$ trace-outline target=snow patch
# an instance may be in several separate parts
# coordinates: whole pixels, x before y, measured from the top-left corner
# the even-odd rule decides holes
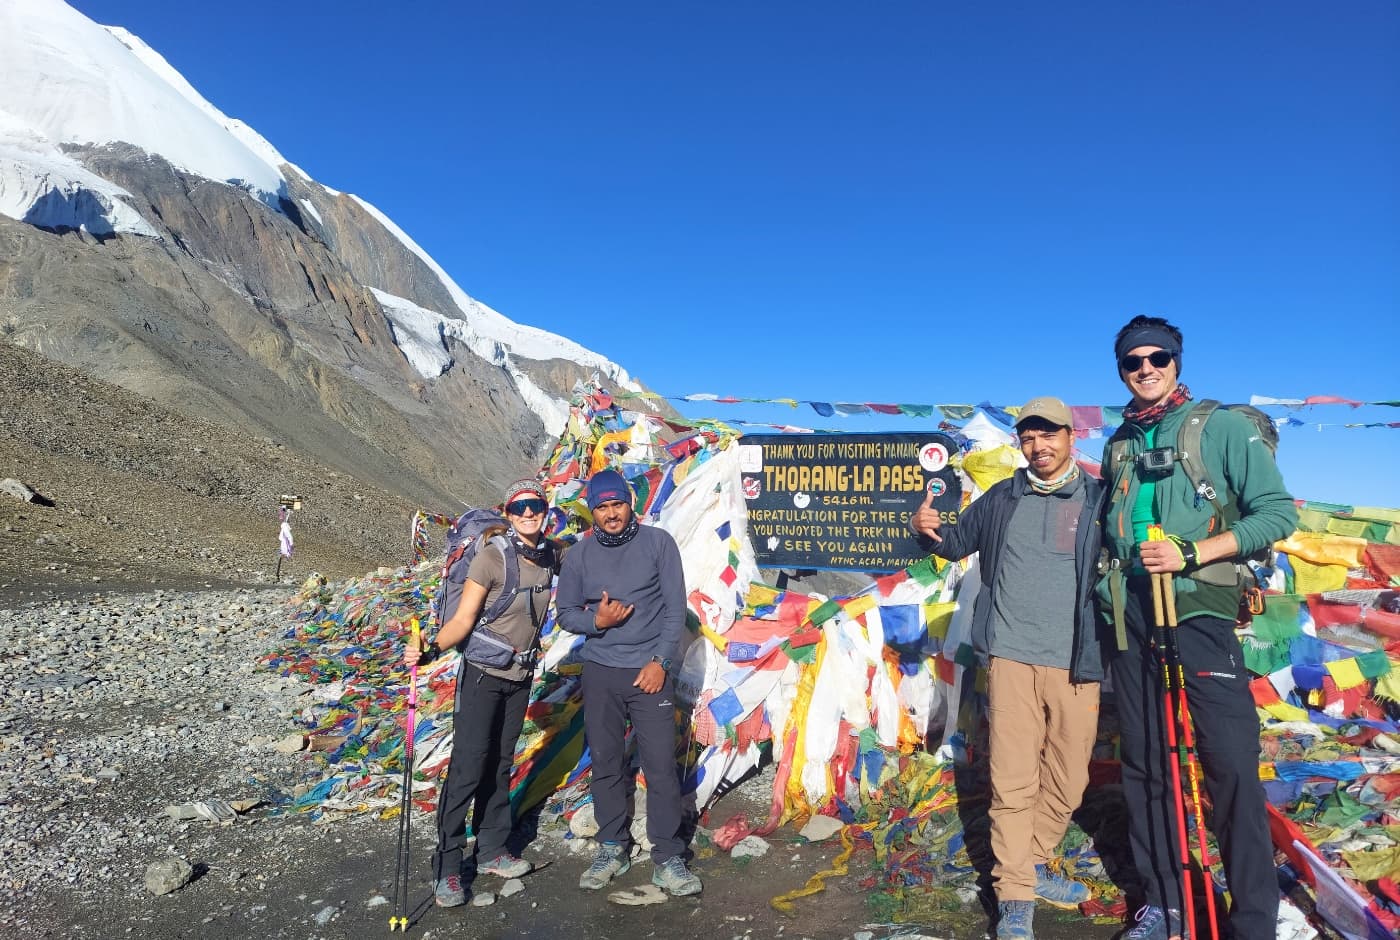
[[[0,99],[15,118],[56,145],[127,142],[195,175],[244,187],[275,209],[286,184],[278,168],[284,160],[272,146],[243,123],[230,119],[206,101],[165,59],[124,28],[105,29],[58,0],[5,0],[0,8]]]
[[[8,112],[0,110],[0,214],[36,226],[51,229],[78,229],[96,235],[126,234],[159,237],[158,232],[133,208],[121,200],[130,195],[126,190],[88,171],[39,132]]]
[[[446,372],[454,363],[446,348],[443,332],[443,317],[408,300],[370,287],[388,317],[394,341],[415,371],[427,378],[435,378]]]
[[[601,355],[559,335],[534,327],[519,324],[466,294],[434,259],[376,207],[359,197],[351,195],[359,204],[435,272],[475,335],[499,342],[516,355],[536,360],[561,359],[570,360],[601,373],[615,384],[633,391],[642,391],[641,386],[630,378],[625,369]]]
[[[470,323],[461,319],[446,317],[404,298],[370,287],[389,318],[395,341],[411,365],[425,378],[435,378],[443,374],[454,363],[446,348],[449,337],[461,343],[485,360],[504,369],[510,374],[527,406],[540,418],[548,435],[557,436],[563,432],[568,420],[569,403],[550,395],[533,382],[512,360],[508,349],[499,341],[476,331]]]
[[[315,207],[309,200],[303,198],[298,200],[303,209],[323,228],[325,227],[324,221]]]

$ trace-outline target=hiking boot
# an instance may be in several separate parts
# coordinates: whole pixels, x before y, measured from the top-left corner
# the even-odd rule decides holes
[[[1091,899],[1092,893],[1086,885],[1059,874],[1052,872],[1044,865],[1037,865],[1035,891],[1037,898],[1057,907],[1076,910],[1079,905]]]
[[[997,940],[1033,940],[1032,921],[1035,904],[1031,901],[1007,901],[998,903],[998,919],[996,933]]]
[[[597,890],[603,888],[612,880],[628,871],[630,867],[630,860],[624,847],[618,843],[601,843],[590,866],[580,877],[579,888],[590,890]]]
[[[466,895],[461,876],[455,874],[445,876],[437,881],[434,886],[435,904],[440,907],[452,907],[461,906],[466,903]]]
[[[656,865],[652,878],[652,884],[662,888],[673,896],[686,896],[698,894],[702,891],[702,883],[698,876],[689,870],[681,856],[674,856]]]
[[[1184,936],[1182,928],[1181,914],[1176,910],[1147,905],[1137,911],[1135,917],[1136,925],[1121,936],[1124,940],[1183,940]]]
[[[508,879],[521,877],[533,871],[533,863],[512,855],[508,852],[504,852],[494,858],[478,865],[478,872],[497,876]]]

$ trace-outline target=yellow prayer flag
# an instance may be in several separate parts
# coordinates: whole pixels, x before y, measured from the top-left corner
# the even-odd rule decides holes
[[[1331,534],[1320,535],[1311,533],[1296,532],[1287,539],[1275,543],[1275,548],[1288,554],[1292,561],[1300,558],[1316,566],[1339,565],[1346,567],[1362,567],[1367,542],[1363,539]]]
[[[1375,697],[1394,701],[1400,701],[1400,668],[1396,668],[1393,660],[1391,670],[1377,679],[1374,691]]]
[[[1305,709],[1290,705],[1281,701],[1261,706],[1270,716],[1282,721],[1308,721],[1308,714]]]
[[[608,467],[609,455],[607,449],[610,444],[630,442],[632,432],[630,427],[622,430],[611,432],[603,435],[596,444],[592,455],[590,469],[590,476]]]
[[[842,609],[848,617],[853,619],[865,613],[877,605],[877,599],[872,592],[852,598],[843,604]]]
[[[1347,575],[1347,566],[1340,564],[1315,564],[1291,553],[1290,559],[1295,575],[1295,594],[1310,594],[1341,589],[1345,586]]]
[[[758,582],[751,582],[745,598],[745,604],[753,609],[773,604],[782,592],[777,588]]]
[[[1400,509],[1388,508],[1355,506],[1352,511],[1353,517],[1363,519],[1394,524],[1400,523]]]
[[[957,606],[956,602],[926,602],[923,606],[923,611],[926,624],[928,635],[941,640],[945,638],[954,612]]]
[[[721,652],[726,652],[729,639],[723,635],[718,633],[706,624],[700,623],[700,634],[707,639]]]
[[[1020,455],[1019,450],[1007,445],[1002,445],[997,448],[969,453],[964,456],[962,465],[963,469],[984,493],[997,483],[1012,476],[1017,466],[1017,460]]]
[[[1324,665],[1339,690],[1344,690],[1363,684],[1366,680],[1359,668],[1356,659],[1353,657],[1345,659],[1328,662]]]
[[[1378,848],[1374,847],[1363,850],[1344,850],[1339,853],[1346,861],[1357,879],[1366,882],[1370,882],[1383,878],[1400,878],[1400,845],[1386,848]]]

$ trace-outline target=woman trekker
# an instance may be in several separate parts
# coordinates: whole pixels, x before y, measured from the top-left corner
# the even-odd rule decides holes
[[[467,571],[459,606],[422,651],[409,644],[403,657],[409,667],[428,661],[442,651],[463,648],[453,716],[454,738],[446,780],[440,791],[437,819],[438,843],[434,855],[434,892],[437,906],[456,907],[466,902],[463,871],[467,808],[474,801],[471,826],[476,838],[476,871],[509,879],[531,872],[533,864],[512,854],[506,845],[513,828],[510,781],[514,755],[526,711],[538,648],[540,627],[546,617],[559,546],[542,535],[549,505],[542,485],[534,480],[519,480],[506,490],[504,509],[509,528],[484,531]],[[490,631],[520,653],[499,669],[472,661],[473,649],[467,642],[483,611],[491,609],[506,586],[508,553],[518,559],[518,589],[508,607],[490,623]]]

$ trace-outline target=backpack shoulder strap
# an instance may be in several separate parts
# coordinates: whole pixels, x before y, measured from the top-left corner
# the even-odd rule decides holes
[[[1176,442],[1176,457],[1198,497],[1208,499],[1213,506],[1222,530],[1224,525],[1225,503],[1207,475],[1201,452],[1204,426],[1209,417],[1222,405],[1218,400],[1202,399],[1194,404],[1183,420],[1178,430]]]
[[[1120,425],[1105,446],[1100,468],[1101,477],[1107,489],[1111,490],[1115,488],[1128,460],[1128,432],[1124,425]]]
[[[495,602],[481,615],[478,624],[489,623],[499,618],[509,607],[514,600],[519,588],[519,558],[512,544],[504,535],[496,534],[489,538],[487,545],[495,547],[503,555],[504,571],[502,588]]]

